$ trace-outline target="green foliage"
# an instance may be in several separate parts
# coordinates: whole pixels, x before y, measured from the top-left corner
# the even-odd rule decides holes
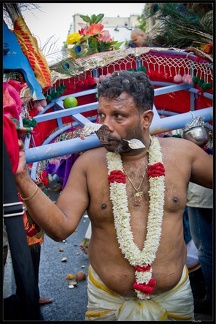
[[[135,26],[135,28],[139,28],[143,30],[145,33],[146,29],[146,19],[144,15],[145,9],[145,7],[144,7],[141,14],[138,16],[138,20],[139,24]]]
[[[114,50],[118,50],[123,43],[124,42],[112,41],[110,42],[98,41],[96,38],[92,37],[89,40],[89,52],[94,53],[109,51],[112,47]]]
[[[155,35],[153,38],[153,42],[156,46],[167,47],[187,48],[191,46],[198,47],[202,44],[213,43],[213,7],[211,3],[207,3],[153,3],[143,9],[142,19],[146,19],[152,17],[160,21],[155,30]]]
[[[86,16],[84,15],[80,15],[81,18],[86,22],[90,24],[90,25],[99,23],[102,19],[104,16],[104,14],[100,14],[96,15],[94,13],[91,17],[87,15]]]
[[[99,27],[97,35],[95,31],[96,30],[94,30],[93,35],[86,36],[82,36],[81,40],[79,42],[73,43],[76,45],[71,49],[71,53],[72,57],[76,58],[77,57],[81,57],[92,54],[102,52],[113,50],[118,50],[120,47],[124,42],[112,41],[108,41],[100,40],[99,38],[101,34],[100,29]],[[97,25],[101,21],[105,14],[101,14],[97,15],[93,14],[90,18],[90,16],[79,15],[86,23],[88,31],[92,28],[89,27],[93,24]],[[96,26],[92,29],[95,29],[95,27],[97,31],[97,26]]]

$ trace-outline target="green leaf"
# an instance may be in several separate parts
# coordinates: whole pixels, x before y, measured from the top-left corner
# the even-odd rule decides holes
[[[93,48],[96,52],[98,52],[98,48],[99,42],[95,39],[97,38],[91,38],[91,41],[89,43],[89,47]]]
[[[120,42],[116,41],[106,42],[101,41],[99,42],[98,43],[98,52],[103,52],[111,50],[113,48],[114,50],[118,50],[120,47],[124,42]]]
[[[100,22],[104,16],[104,14],[98,14],[96,19],[95,22],[96,24]]]
[[[95,23],[95,22],[97,18],[97,17],[94,13],[91,17],[91,24]]]
[[[100,14],[96,15],[94,13],[91,17],[87,15],[80,15],[80,16],[85,22],[90,23],[90,25],[94,23],[96,24],[101,21],[101,20],[104,16],[104,14]]]
[[[80,14],[80,18],[81,18],[86,22],[92,23],[91,22],[91,18],[89,16],[81,15]]]
[[[115,51],[116,49],[117,51],[124,42],[117,42],[114,47]]]
[[[109,50],[110,48],[110,42],[105,42],[101,41],[99,44],[98,49],[99,52],[104,52]]]

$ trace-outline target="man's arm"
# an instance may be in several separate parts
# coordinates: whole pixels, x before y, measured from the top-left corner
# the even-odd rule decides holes
[[[23,143],[19,141],[20,154],[19,155],[19,164],[15,175],[17,188],[22,198],[24,198],[24,202],[31,216],[34,220],[45,232],[49,236],[56,241],[61,241],[73,233],[76,229],[78,224],[88,205],[88,197],[87,193],[85,175],[82,171],[82,168],[76,167],[76,172],[74,172],[74,184],[78,184],[70,189],[68,185],[61,193],[59,198],[60,204],[58,206],[58,199],[56,205],[39,187],[37,191],[37,186],[29,175],[26,166],[26,161]]]

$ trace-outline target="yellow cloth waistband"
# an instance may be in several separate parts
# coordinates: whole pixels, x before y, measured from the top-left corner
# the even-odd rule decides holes
[[[121,295],[119,295],[108,288],[104,285],[100,278],[95,271],[91,265],[90,263],[88,270],[88,276],[90,281],[97,287],[105,291],[111,295],[115,296],[119,296]],[[176,286],[171,289],[170,291],[173,291],[177,289],[182,285],[184,284],[184,283],[187,279],[189,274],[188,269],[186,265],[184,265],[181,278],[180,279]],[[124,299],[133,299],[138,297],[128,297]],[[157,295],[152,294],[152,297],[157,296]],[[121,296],[123,298],[125,297],[123,297]]]

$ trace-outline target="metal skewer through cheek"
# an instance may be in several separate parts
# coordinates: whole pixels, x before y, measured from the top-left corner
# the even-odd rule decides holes
[[[136,139],[127,140],[125,139],[121,139],[123,140],[127,142],[128,142],[128,146],[132,149],[138,149],[145,148],[145,146],[140,140]]]
[[[108,126],[94,123],[88,123],[90,124],[86,124],[82,129],[78,129],[80,130],[74,132],[74,134],[73,138],[77,137],[78,136],[83,139],[85,139],[85,137],[90,135],[90,134],[94,133],[98,136],[99,140],[101,136],[105,137],[109,135],[110,134],[110,130]],[[132,149],[136,149],[145,148],[145,146],[140,140],[136,139],[127,140],[125,139],[121,139],[127,142],[129,147]]]

